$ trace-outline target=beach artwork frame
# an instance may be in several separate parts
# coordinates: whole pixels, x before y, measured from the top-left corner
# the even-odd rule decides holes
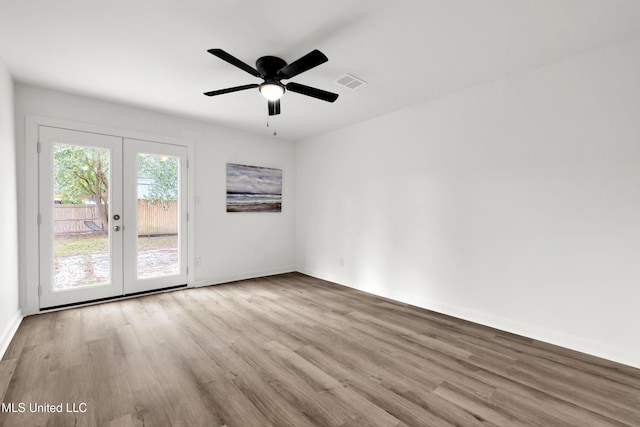
[[[227,182],[226,191],[226,212],[281,212],[282,206],[282,169],[270,168],[230,163],[226,163]]]

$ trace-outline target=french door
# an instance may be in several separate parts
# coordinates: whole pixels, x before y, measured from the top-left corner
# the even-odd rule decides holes
[[[187,147],[44,126],[39,126],[39,245],[40,265],[39,284],[40,308],[49,308],[183,285],[187,284]]]

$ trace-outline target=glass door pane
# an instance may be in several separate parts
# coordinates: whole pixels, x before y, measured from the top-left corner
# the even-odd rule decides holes
[[[138,153],[137,162],[137,279],[146,279],[164,276],[180,274],[179,241],[179,157],[144,153]]]
[[[54,264],[53,291],[90,286],[98,286],[111,283],[111,264],[109,222],[110,176],[111,153],[108,149],[55,143],[53,149],[53,256]]]

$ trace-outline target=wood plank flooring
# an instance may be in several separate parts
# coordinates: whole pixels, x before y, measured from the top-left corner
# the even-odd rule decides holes
[[[0,400],[4,405],[25,403],[25,412],[0,412],[0,426],[323,426],[640,426],[640,370],[352,290],[297,273],[202,288],[185,290],[28,317],[23,322],[0,364]],[[29,404],[72,405],[87,412],[64,413],[30,412]]]

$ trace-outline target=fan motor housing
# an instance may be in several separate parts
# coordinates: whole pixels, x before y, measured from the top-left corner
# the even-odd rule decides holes
[[[256,69],[262,74],[268,78],[272,78],[276,76],[278,71],[287,65],[287,62],[280,58],[273,56],[264,56],[259,58],[256,62]]]

